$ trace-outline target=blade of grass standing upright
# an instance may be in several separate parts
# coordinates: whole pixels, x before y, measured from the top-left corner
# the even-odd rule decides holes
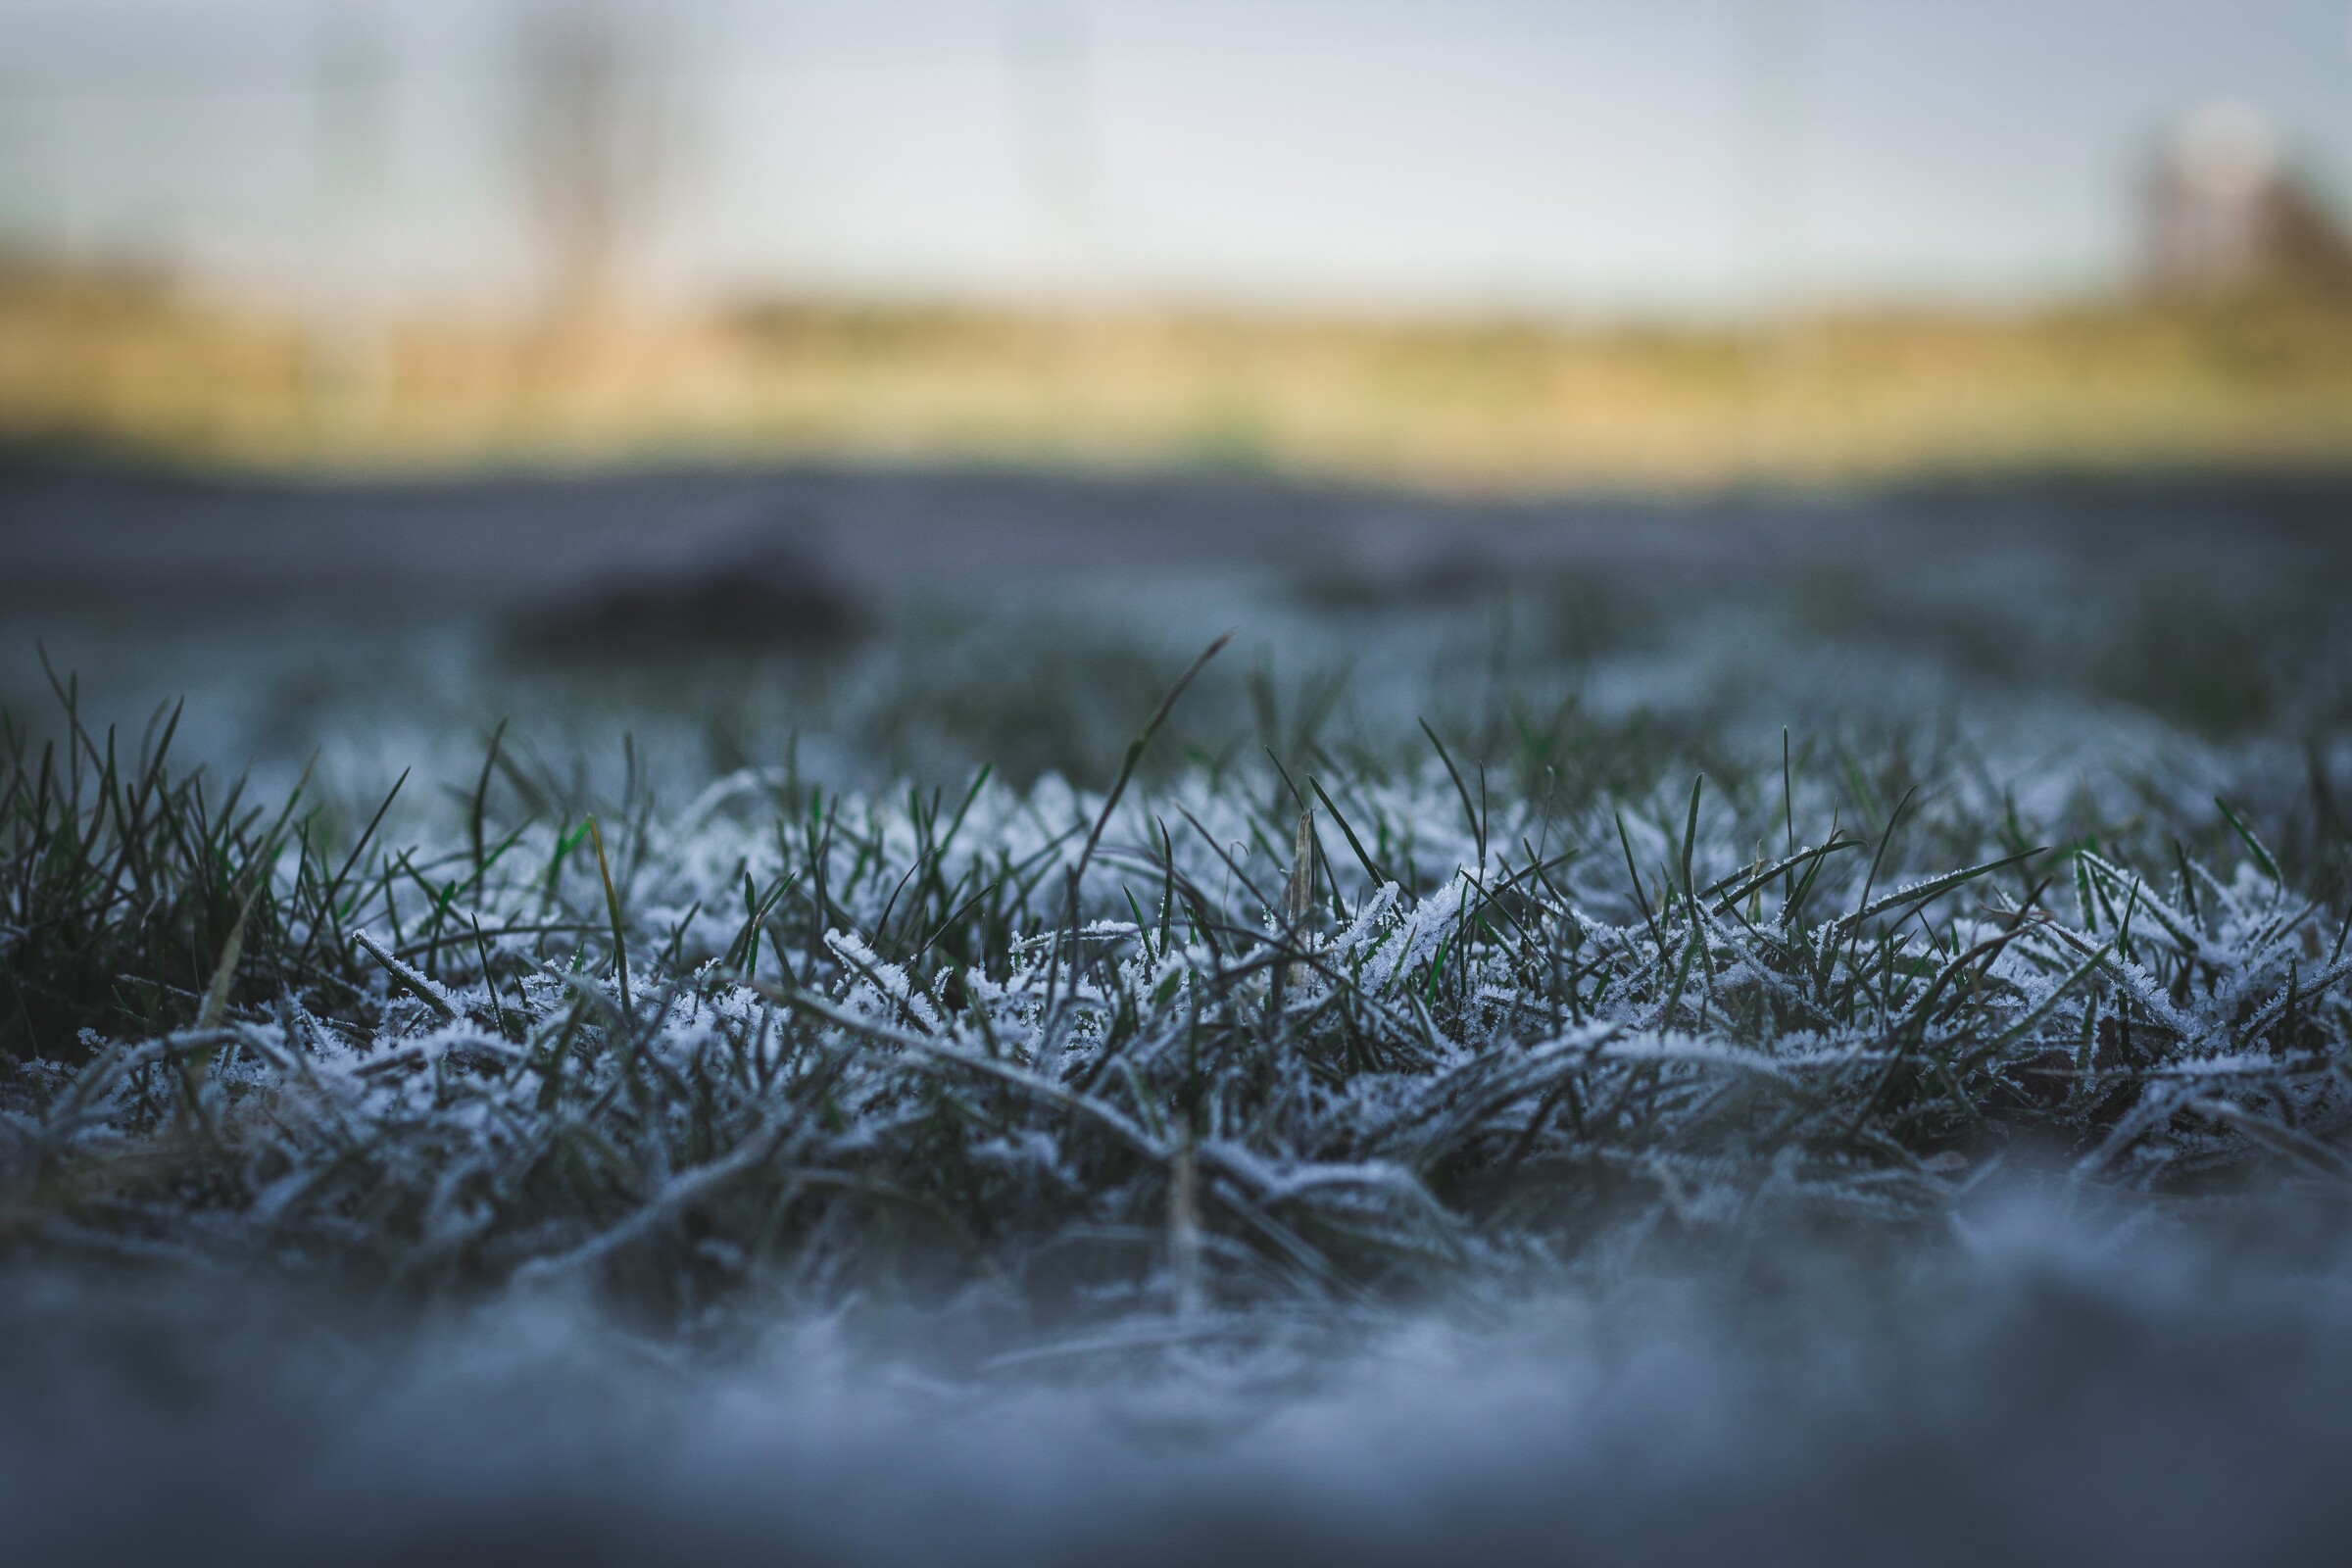
[[[587,825],[597,859],[606,899],[613,942],[616,977],[623,1015],[633,1018],[633,1007],[631,1004],[627,953],[620,906],[601,833],[595,817],[591,816]]]
[[[1120,770],[1092,826],[1079,857],[1068,873],[1064,920],[1065,946],[1075,941],[1081,880],[1098,848],[1102,835],[1145,751],[1189,686],[1213,658],[1229,644],[1235,634],[1229,631],[1216,638],[1194,662],[1167,692],[1142,731],[1127,748]],[[1048,976],[1047,1010],[1051,1014],[1061,968],[1061,950],[1059,946]]]

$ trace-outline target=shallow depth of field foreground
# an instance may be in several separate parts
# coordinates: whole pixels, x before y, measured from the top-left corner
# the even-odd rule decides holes
[[[2340,1561],[2352,1547],[2352,1214],[2347,565],[2328,486],[1984,493],[1637,508],[1486,509],[1283,489],[859,474],[328,494],[124,486],[77,545],[97,560],[211,507],[198,551],[137,584],[56,544],[84,477],[17,472],[0,774],[0,1516],[18,1560],[717,1556],[775,1561],[1430,1560]],[[339,516],[369,507],[443,520],[447,580],[385,581]],[[598,506],[664,518],[662,553],[590,559]]]

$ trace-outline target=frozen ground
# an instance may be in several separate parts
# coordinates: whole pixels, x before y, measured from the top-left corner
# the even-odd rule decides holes
[[[2352,782],[2340,494],[2322,484],[1976,492],[1825,501],[1473,507],[1235,481],[1081,481],[875,472],[284,491],[47,470],[0,474],[0,694],[21,723],[2,938],[16,1004],[0,1165],[0,1510],[36,1556],[661,1555],[922,1561],[1432,1560],[1473,1551],[1547,1560],[2340,1561],[2352,1520],[2332,1493],[2349,1442],[2345,801]],[[32,640],[78,684],[91,781],[116,722],[117,787],[43,807],[39,745],[74,742]],[[1232,630],[1119,789],[1124,750],[1195,655]],[[133,765],[153,704],[187,695],[167,766]],[[258,817],[220,805],[241,771]]]
[[[628,1334],[571,1303],[510,1300],[373,1331],[224,1279],[178,1283],[169,1297],[19,1276],[0,1307],[11,1334],[0,1483],[16,1561],[434,1561],[1252,1562],[2335,1563],[2352,1545],[2341,1491],[2352,1382],[2352,1277],[2339,1241],[2249,1234],[2245,1219],[2188,1234],[2055,1210],[2045,1195],[1989,1196],[1933,1242],[1888,1258],[1767,1237],[1737,1265],[1670,1259],[1611,1287],[1577,1282],[1344,1322],[1205,1325],[1171,1347],[1052,1344],[992,1363],[952,1323],[881,1327],[779,1313],[741,1341],[697,1351]]]

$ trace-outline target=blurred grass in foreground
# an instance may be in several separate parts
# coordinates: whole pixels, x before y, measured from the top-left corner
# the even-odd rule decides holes
[[[797,456],[1124,466],[1198,464],[1487,488],[1577,483],[1679,486],[2060,470],[2333,466],[2352,454],[2352,309],[2329,299],[2274,298],[2204,307],[2111,305],[2015,314],[1826,316],[1773,328],[1574,327],[1532,323],[770,304],[693,318],[615,318],[560,330],[480,315],[359,322],[197,299],[151,278],[24,268],[0,270],[0,439],[240,466],[457,466],[517,461]]]

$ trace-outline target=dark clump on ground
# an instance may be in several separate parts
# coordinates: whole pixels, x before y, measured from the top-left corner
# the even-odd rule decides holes
[[[587,660],[656,660],[717,652],[818,652],[838,647],[864,629],[868,618],[854,594],[839,579],[816,540],[786,528],[771,528],[677,560],[656,556],[606,563],[573,584],[546,596],[516,617],[519,642],[537,652]]]

